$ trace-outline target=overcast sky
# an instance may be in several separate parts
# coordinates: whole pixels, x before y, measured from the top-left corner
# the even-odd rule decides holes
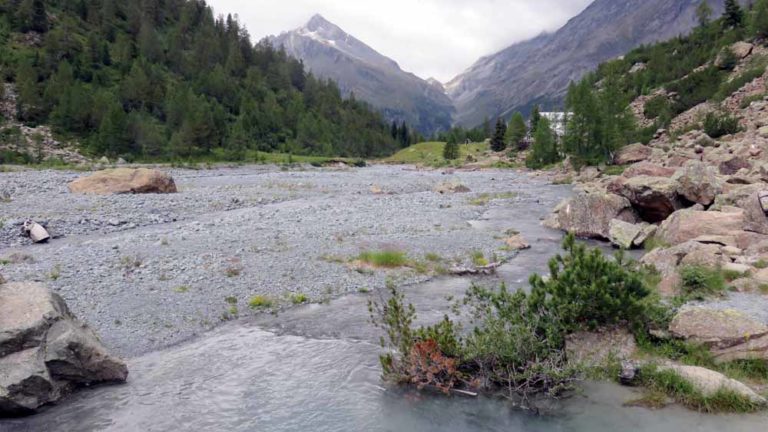
[[[300,27],[317,12],[383,54],[397,61],[403,69],[415,73],[423,78],[434,77],[444,82],[459,74],[481,57],[495,52],[515,42],[527,39],[545,31],[555,30],[584,9],[593,0],[324,0],[207,0],[217,14],[238,14],[241,22],[245,24],[255,41],[267,36]]]

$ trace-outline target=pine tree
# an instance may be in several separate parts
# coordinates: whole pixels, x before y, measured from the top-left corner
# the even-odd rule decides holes
[[[26,32],[33,31],[41,33],[45,33],[48,29],[48,19],[44,0],[22,0],[18,7],[16,15],[17,26],[21,32]]]
[[[449,161],[458,159],[460,156],[460,150],[458,142],[455,136],[452,134],[444,146],[443,151],[443,155],[444,159]]]
[[[540,121],[541,120],[540,107],[539,105],[535,105],[531,113],[530,118],[530,130],[532,135],[535,135]]]
[[[725,11],[723,16],[724,20],[723,23],[726,28],[735,28],[743,26],[744,12],[741,7],[736,0],[726,0],[725,5]]]
[[[700,26],[703,27],[707,26],[710,22],[713,12],[713,11],[707,0],[702,0],[696,10],[696,15]]]
[[[521,144],[527,135],[527,127],[523,116],[520,112],[516,112],[511,119],[507,130],[506,139],[507,143],[514,148],[520,148]]]
[[[754,5],[751,13],[749,27],[750,33],[759,38],[764,38],[768,37],[768,0],[758,0]]]
[[[496,152],[500,152],[505,150],[507,146],[506,140],[505,140],[507,129],[506,123],[500,117],[497,121],[492,139],[491,140],[491,149]]]

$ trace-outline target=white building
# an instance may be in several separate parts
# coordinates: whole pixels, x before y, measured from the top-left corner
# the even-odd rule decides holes
[[[572,113],[564,112],[540,112],[541,116],[548,119],[550,121],[552,129],[556,133],[558,137],[563,137],[565,134],[568,120]]]

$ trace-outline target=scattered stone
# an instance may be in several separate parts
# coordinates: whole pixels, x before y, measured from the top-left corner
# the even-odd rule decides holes
[[[0,417],[32,414],[43,405],[57,401],[79,387],[108,382],[125,382],[128,373],[125,362],[108,354],[93,331],[75,320],[62,299],[39,283],[8,283],[0,286]]]
[[[89,176],[80,178],[70,183],[69,188],[71,192],[75,193],[104,195],[113,194],[168,193],[176,193],[177,189],[174,181],[169,175],[157,170],[142,168],[137,169],[123,168],[117,168],[97,172]]]
[[[636,386],[640,369],[637,363],[629,360],[623,360],[621,363],[621,370],[619,374],[619,381],[622,385],[627,386]]]
[[[31,239],[33,243],[42,243],[46,242],[50,239],[50,235],[46,229],[41,225],[31,220],[25,221],[22,229],[24,234]]]

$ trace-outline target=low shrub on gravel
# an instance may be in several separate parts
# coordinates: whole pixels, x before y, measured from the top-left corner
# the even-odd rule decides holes
[[[394,250],[382,250],[378,251],[367,251],[363,252],[358,256],[358,260],[376,267],[389,268],[394,268],[406,266],[409,261],[405,252]]]
[[[274,305],[274,301],[270,298],[262,295],[256,295],[250,299],[249,304],[250,309],[265,309],[270,308]]]
[[[467,334],[447,316],[436,326],[417,328],[412,327],[416,317],[415,307],[406,303],[403,293],[389,285],[390,295],[386,301],[369,303],[372,322],[383,329],[387,336],[382,339],[382,345],[395,351],[380,357],[385,379],[422,386],[432,386],[447,392],[457,386],[499,392],[526,405],[534,395],[557,396],[568,390],[579,376],[580,369],[566,361],[564,350],[566,334],[579,330],[611,325],[627,326],[639,333],[644,332],[661,316],[661,307],[646,284],[642,269],[619,254],[614,261],[607,258],[598,250],[589,250],[569,235],[563,243],[565,254],[557,256],[550,261],[550,279],[545,279],[537,275],[530,277],[531,295],[522,291],[510,292],[503,285],[499,291],[473,286],[457,310],[470,310],[474,328]]]

